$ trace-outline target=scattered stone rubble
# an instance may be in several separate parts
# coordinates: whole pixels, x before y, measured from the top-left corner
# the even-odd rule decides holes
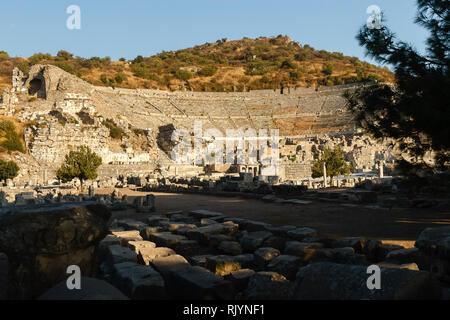
[[[416,248],[406,249],[400,246],[386,245],[377,240],[361,237],[329,239],[308,226],[276,226],[246,219],[228,217],[218,212],[202,210],[167,212],[147,212],[146,222],[129,219],[111,220],[108,233],[106,225],[110,212],[96,201],[57,205],[42,205],[37,208],[18,207],[0,215],[0,250],[6,253],[9,261],[9,296],[19,298],[70,298],[70,294],[58,282],[64,279],[65,264],[82,264],[83,275],[97,279],[83,278],[86,283],[98,283],[99,291],[89,285],[85,295],[71,298],[137,299],[156,300],[179,299],[225,299],[230,300],[281,299],[441,299],[450,284],[450,227],[431,228],[424,230],[416,242]],[[373,291],[366,287],[367,267],[374,264],[381,267],[382,289]]]

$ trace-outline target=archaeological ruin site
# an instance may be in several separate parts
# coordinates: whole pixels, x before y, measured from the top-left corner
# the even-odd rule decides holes
[[[4,180],[0,194],[0,299],[74,299],[215,300],[380,299],[448,299],[450,295],[450,243],[448,175],[422,181],[419,189],[411,197],[411,186],[396,173],[395,160],[400,151],[386,141],[376,141],[357,127],[353,116],[347,109],[343,93],[363,85],[295,87],[273,90],[252,90],[244,92],[208,92],[113,88],[94,86],[54,66],[36,64],[25,76],[17,67],[12,73],[12,89],[5,89],[0,104],[2,116],[23,124],[25,152],[7,155],[18,163],[20,170],[16,178]],[[79,178],[65,183],[57,179],[57,171],[68,153],[83,144],[102,158],[96,179],[87,179],[81,188]],[[340,145],[353,172],[347,175],[312,178],[313,154]],[[81,290],[68,290],[68,266],[77,266],[81,272]],[[196,156],[179,161],[173,158],[174,150],[185,150],[179,146],[200,150]],[[381,288],[369,287],[369,266],[381,272]],[[239,160],[234,156],[240,140],[245,156]],[[256,161],[250,157],[252,138],[258,151]],[[222,147],[213,156],[207,146],[213,143]],[[262,155],[264,149],[277,160],[267,162]],[[113,138],[111,128],[121,133]]]

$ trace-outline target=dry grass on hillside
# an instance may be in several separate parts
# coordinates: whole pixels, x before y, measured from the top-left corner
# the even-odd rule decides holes
[[[157,54],[150,57],[139,56],[132,60],[111,61],[109,57],[81,58],[62,50],[55,56],[39,53],[27,58],[11,58],[4,52],[0,52],[0,90],[9,86],[12,69],[17,66],[26,73],[30,66],[37,63],[55,65],[95,85],[131,88],[139,88],[179,90],[184,89],[198,91],[241,91],[249,89],[272,89],[289,86],[335,85],[365,81],[373,81],[394,82],[394,75],[386,68],[381,68],[337,52],[332,53],[322,50],[317,50],[306,44],[302,45],[292,41],[286,35],[273,38],[244,39],[231,41],[224,39],[219,40],[215,43],[208,43],[191,48]]]

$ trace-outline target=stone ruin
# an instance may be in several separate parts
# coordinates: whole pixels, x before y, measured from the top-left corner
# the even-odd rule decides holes
[[[147,213],[145,221],[128,219],[111,220],[109,211],[102,205],[95,202],[81,202],[54,206],[26,207],[0,215],[0,250],[6,253],[9,265],[8,284],[8,297],[13,298],[72,299],[100,299],[192,300],[217,299],[232,300],[373,299],[377,300],[430,299],[448,299],[450,279],[450,227],[429,228],[423,231],[412,248],[406,249],[401,246],[384,244],[380,241],[362,237],[336,238],[326,236],[307,226],[276,226],[247,219],[228,217],[218,212],[203,210]],[[65,286],[67,265],[78,264],[82,271],[82,290],[70,290]],[[381,290],[370,290],[366,285],[368,265],[380,267],[383,285]],[[147,203],[155,203],[152,197]]]
[[[282,94],[275,90],[261,90],[246,92],[214,93],[111,88],[94,86],[52,65],[33,65],[26,77],[17,69],[13,70],[12,87],[3,93],[0,108],[1,114],[14,116],[23,123],[28,123],[24,136],[27,152],[19,161],[22,170],[16,180],[19,186],[27,182],[36,185],[43,185],[51,183],[57,169],[67,152],[83,144],[89,146],[103,158],[103,164],[100,170],[99,180],[107,180],[131,173],[146,175],[162,172],[165,177],[173,177],[225,175],[231,172],[252,172],[255,176],[278,175],[280,181],[310,179],[313,151],[329,146],[339,145],[343,147],[346,159],[360,172],[378,172],[380,165],[387,175],[391,174],[395,155],[398,151],[391,148],[387,142],[380,144],[358,131],[352,117],[345,109],[344,91],[355,89],[355,85],[313,88],[296,88]],[[213,129],[224,134],[229,130],[279,130],[279,163],[276,172],[264,172],[265,168],[259,164],[246,163],[225,165],[181,164],[174,162],[169,153],[175,145],[170,134],[175,130],[182,129],[193,135],[195,121],[201,121],[203,131]],[[125,133],[120,139],[111,139],[109,129],[103,125],[108,118]],[[133,134],[134,129],[142,130],[143,135],[138,137]]]

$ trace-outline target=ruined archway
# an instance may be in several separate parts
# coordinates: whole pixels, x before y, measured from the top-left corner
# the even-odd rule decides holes
[[[29,82],[28,91],[29,95],[35,95],[39,98],[45,98],[45,83],[43,79],[36,77]]]

